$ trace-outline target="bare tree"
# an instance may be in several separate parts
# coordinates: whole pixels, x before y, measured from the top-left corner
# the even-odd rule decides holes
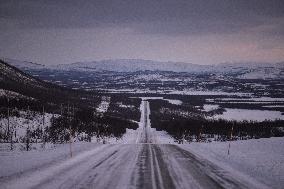
[[[29,151],[30,149],[30,131],[29,126],[26,131],[26,151]]]

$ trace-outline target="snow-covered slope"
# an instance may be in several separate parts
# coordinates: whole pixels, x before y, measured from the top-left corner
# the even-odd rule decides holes
[[[70,94],[70,91],[62,88],[56,85],[43,81],[32,76],[24,72],[19,69],[8,64],[7,63],[0,60],[0,89],[11,91],[18,93],[27,97],[31,97],[37,99],[42,99],[47,100],[56,99],[60,97],[65,95]]]
[[[11,66],[5,62],[4,62],[0,60],[0,82],[2,82],[8,85],[8,83],[11,83],[19,85],[26,85],[33,86],[42,87],[43,84],[44,83],[34,78],[12,66]]]
[[[0,90],[0,98],[2,97],[6,97],[4,98],[8,97],[10,99],[28,99],[32,100],[33,98],[23,95],[19,93],[7,90],[1,89]]]
[[[26,70],[39,69],[44,69],[45,67],[46,66],[41,64],[30,62],[17,60],[13,59],[5,58],[0,58],[0,59],[9,64],[13,66],[22,70]]]

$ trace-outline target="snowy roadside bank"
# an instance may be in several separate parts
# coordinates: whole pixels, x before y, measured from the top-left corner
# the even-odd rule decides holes
[[[180,147],[193,153],[198,156],[206,159],[226,170],[228,170],[232,173],[239,177],[247,178],[251,179],[253,183],[255,179],[258,182],[266,184],[270,188],[283,188],[284,184],[284,137],[278,138],[266,138],[250,140],[235,141],[231,142],[230,146],[230,153],[228,156],[228,150],[229,142],[196,143],[181,145],[177,145]]]
[[[44,149],[28,151],[0,151],[0,179],[9,176],[30,170],[41,167],[49,166],[57,163],[62,162],[70,158],[70,151],[69,144],[60,144],[53,148]],[[74,157],[84,152],[95,148],[101,146],[100,144],[84,142],[77,143],[73,143],[72,146],[73,157]]]

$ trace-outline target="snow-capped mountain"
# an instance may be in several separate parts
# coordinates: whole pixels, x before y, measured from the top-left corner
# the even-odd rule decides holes
[[[211,73],[234,74],[236,77],[246,79],[255,79],[280,78],[284,78],[284,63],[255,63],[251,62],[245,63],[224,63],[216,65],[200,65],[188,63],[180,62],[161,62],[148,60],[130,59],[118,59],[116,60],[108,60],[88,62],[80,62],[69,64],[59,65],[53,69],[69,71],[85,71],[92,72],[105,71],[124,72],[149,71],[168,71],[177,72],[200,73]]]
[[[200,74],[209,73],[226,75],[230,75],[237,78],[242,79],[279,79],[284,78],[284,62],[276,63],[245,62],[233,63],[223,63],[215,65],[201,65],[189,63],[179,62],[162,62],[149,60],[133,59],[124,59],[108,60],[85,62],[79,62],[68,64],[62,64],[55,66],[47,66],[35,63],[10,59],[5,59],[1,58],[6,62],[20,69],[25,71],[38,70],[50,70],[60,71],[97,72],[107,71],[116,72],[122,72],[155,71],[183,72]]]
[[[69,70],[78,71],[108,71],[125,72],[148,71],[162,71],[185,72],[201,72],[209,70],[213,67],[212,66],[204,65],[200,65],[188,63],[178,62],[161,62],[149,60],[133,59],[118,59],[114,60],[107,60],[88,62],[79,62],[70,64],[58,65],[55,69]]]

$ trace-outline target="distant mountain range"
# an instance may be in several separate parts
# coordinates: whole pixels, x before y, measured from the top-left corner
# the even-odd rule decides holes
[[[189,63],[179,62],[161,62],[149,60],[133,59],[125,59],[107,60],[87,62],[79,62],[68,64],[64,64],[52,66],[46,66],[30,62],[21,61],[10,59],[2,59],[6,62],[22,70],[45,69],[68,71],[95,72],[109,71],[118,72],[126,72],[149,71],[168,71],[175,72],[202,73],[213,73],[232,74],[236,77],[243,79],[257,79],[280,78],[284,78],[284,62],[276,63],[260,63],[254,62],[232,63],[225,63],[214,65],[201,65]]]
[[[148,71],[162,71],[185,72],[202,72],[211,68],[212,66],[199,65],[195,64],[179,62],[161,62],[148,60],[132,59],[118,59],[116,60],[107,60],[88,62],[80,62],[69,64],[64,65],[60,65],[56,68],[68,70],[95,71],[108,71],[125,72]]]

